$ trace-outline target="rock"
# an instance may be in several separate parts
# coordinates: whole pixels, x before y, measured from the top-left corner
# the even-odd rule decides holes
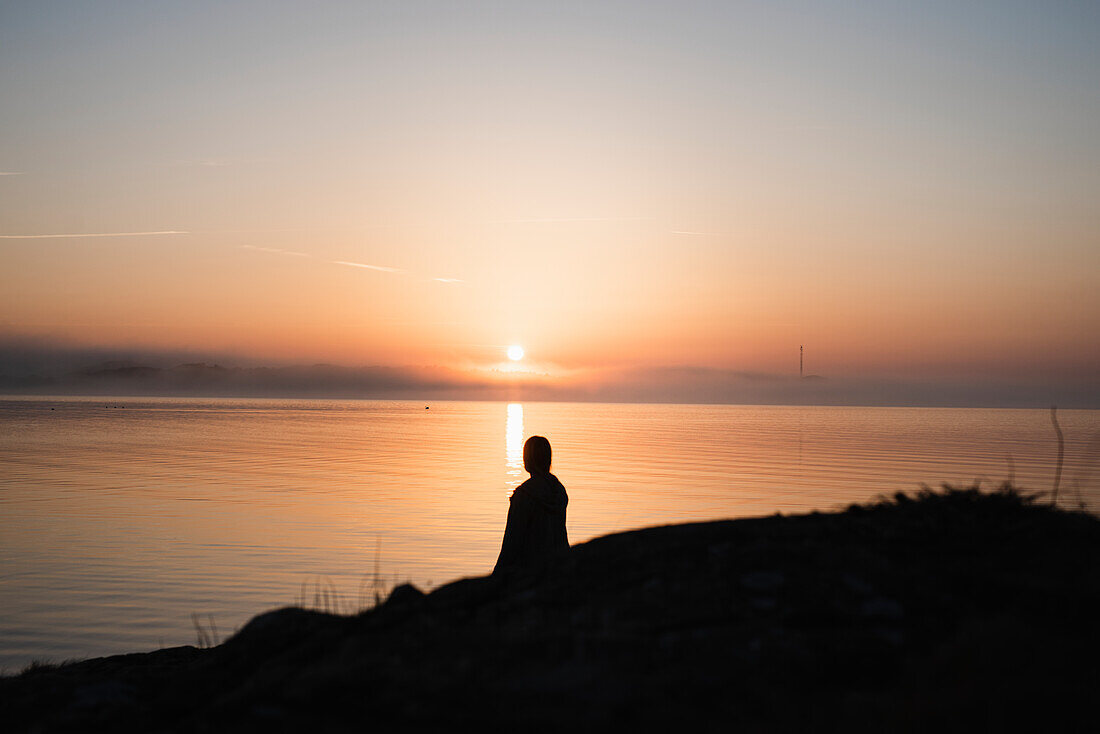
[[[841,580],[848,589],[859,595],[868,595],[873,593],[873,589],[869,584],[850,572],[846,572],[841,576]]]
[[[860,607],[860,614],[865,617],[874,618],[899,619],[903,614],[903,608],[899,603],[893,600],[881,597],[876,597],[864,601]]]
[[[777,600],[769,597],[752,597],[749,601],[750,605],[755,609],[759,611],[769,611],[775,609],[777,605]]]
[[[133,686],[117,680],[108,679],[83,685],[77,688],[74,693],[73,706],[82,709],[97,708],[110,705],[121,706],[133,704],[135,700],[135,690]]]
[[[758,571],[742,575],[740,580],[742,585],[751,590],[756,591],[772,591],[783,585],[785,581],[785,577],[782,573],[773,571]]]
[[[405,583],[394,588],[385,602],[387,606],[396,606],[413,604],[422,602],[426,595],[421,590],[411,583]]]

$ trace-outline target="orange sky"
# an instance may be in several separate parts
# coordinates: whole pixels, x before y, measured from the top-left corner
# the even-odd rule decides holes
[[[993,23],[979,11],[944,6],[873,13],[812,5],[731,9],[650,3],[589,8],[520,3],[464,12],[430,4],[332,5],[308,16],[283,8],[254,23],[256,8],[248,4],[187,10],[124,6],[92,15],[78,4],[48,15],[31,8],[0,11],[0,236],[0,335],[33,335],[82,344],[194,350],[284,361],[484,367],[500,362],[507,344],[523,344],[531,369],[564,376],[572,370],[680,365],[797,374],[798,345],[806,344],[808,370],[831,376],[1086,378],[1100,367],[1100,142],[1093,123],[1100,118],[1100,60],[1079,7],[1056,4],[1056,12],[1003,11]]]

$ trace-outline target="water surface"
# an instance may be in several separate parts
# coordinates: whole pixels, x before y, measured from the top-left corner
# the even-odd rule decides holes
[[[209,632],[211,617],[222,638],[260,611],[297,602],[349,610],[368,603],[377,585],[410,580],[425,588],[491,570],[500,544],[510,491],[522,480],[521,444],[529,434],[546,435],[554,446],[554,470],[569,491],[568,531],[573,544],[613,531],[667,523],[830,509],[925,483],[998,483],[1012,474],[1025,488],[1050,489],[1057,449],[1047,410],[1020,410],[445,402],[353,401],[114,398],[5,398],[0,403],[0,666],[12,672],[35,658],[59,660],[195,643],[194,613]],[[1096,437],[1100,429],[1100,411],[1063,411],[1058,414],[1067,438],[1062,497],[1100,508]]]

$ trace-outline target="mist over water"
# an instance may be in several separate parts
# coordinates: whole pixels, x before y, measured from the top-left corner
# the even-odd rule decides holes
[[[656,524],[832,509],[924,483],[996,484],[1012,475],[1024,489],[1050,490],[1057,449],[1047,410],[804,407],[770,406],[145,398],[12,398],[0,401],[0,662],[10,673],[35,658],[59,660],[195,643],[191,614],[214,620],[223,638],[262,610],[314,599],[318,588],[335,589],[341,609],[368,603],[378,567],[386,583],[410,580],[424,588],[491,571],[499,546],[511,490],[523,479],[522,442],[533,433],[548,436],[554,448],[554,470],[570,494],[568,529],[573,544],[607,533]],[[1059,411],[1066,444],[1061,500],[1100,508],[1100,411]]]
[[[1086,358],[1058,369],[1014,370],[962,368],[943,371],[877,374],[875,370],[842,374],[799,374],[800,362],[792,358],[791,371],[765,371],[683,365],[610,368],[563,368],[551,364],[529,365],[488,363],[477,366],[350,365],[317,363],[274,362],[244,355],[78,346],[44,339],[0,337],[0,395],[101,395],[356,400],[451,400],[790,405],[1041,408],[1054,404],[1067,408],[1100,409],[1096,363]]]

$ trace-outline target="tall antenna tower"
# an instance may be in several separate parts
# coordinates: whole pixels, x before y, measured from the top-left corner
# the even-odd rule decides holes
[[[804,346],[800,345],[800,378],[804,377],[803,372],[803,347]]]

